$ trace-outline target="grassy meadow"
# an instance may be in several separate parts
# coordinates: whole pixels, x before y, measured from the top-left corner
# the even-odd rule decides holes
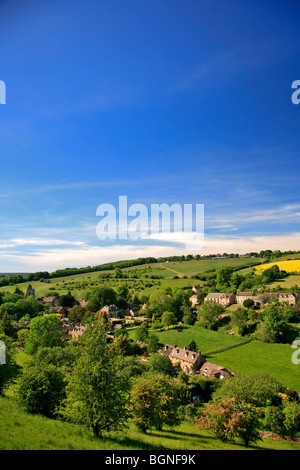
[[[12,398],[0,397],[0,413],[1,417],[0,436],[0,450],[102,450],[107,451],[116,450],[158,450],[162,451],[181,450],[247,450],[244,446],[236,442],[223,443],[217,438],[200,429],[196,424],[185,421],[173,430],[149,431],[144,434],[138,431],[132,424],[128,429],[121,433],[114,432],[108,433],[102,438],[95,438],[86,429],[81,426],[68,423],[25,412]],[[299,443],[280,440],[280,441],[265,439],[249,448],[255,450],[299,450]]]
[[[77,300],[85,299],[85,293],[91,288],[107,284],[114,288],[122,283],[126,283],[132,295],[133,294],[150,294],[158,289],[191,287],[197,284],[201,285],[203,282],[191,278],[191,276],[212,269],[224,266],[243,269],[250,263],[256,263],[263,262],[263,259],[242,258],[215,259],[209,260],[197,260],[155,263],[146,264],[123,269],[122,271],[130,273],[133,277],[122,279],[116,279],[110,278],[109,281],[101,278],[101,274],[108,273],[112,273],[112,271],[93,272],[60,277],[42,281],[31,281],[30,283],[36,292],[36,297],[41,297],[46,295],[50,295],[56,292],[60,295],[64,295],[70,290]],[[29,283],[21,283],[10,286],[0,287],[0,291],[5,292],[13,292],[17,286],[25,293]],[[156,279],[157,275],[160,279]]]
[[[279,379],[286,386],[299,392],[300,394],[300,366],[292,363],[292,354],[296,351],[288,344],[266,343],[254,340],[237,348],[209,355],[207,359],[212,362],[219,364],[232,370],[237,373],[248,375],[258,372],[265,372]]]
[[[300,366],[292,363],[292,354],[296,351],[289,344],[265,343],[255,340],[250,341],[246,338],[234,335],[230,335],[220,331],[211,331],[197,326],[183,327],[181,332],[174,328],[168,330],[154,332],[158,337],[161,346],[165,344],[176,345],[182,348],[188,345],[191,340],[195,341],[197,345],[197,349],[205,356],[208,361],[226,367],[236,373],[250,375],[256,372],[265,372],[279,379],[283,384],[292,389],[297,390],[300,394]],[[135,339],[135,331],[134,329],[129,332],[131,338]]]
[[[193,340],[197,344],[197,348],[204,355],[214,351],[243,344],[246,341],[244,337],[234,336],[217,331],[212,331],[196,326],[189,326],[178,329],[174,328],[163,331],[154,332],[158,336],[160,345],[168,344],[172,345],[176,345],[181,348],[188,345]],[[135,330],[130,330],[130,337],[135,338]]]

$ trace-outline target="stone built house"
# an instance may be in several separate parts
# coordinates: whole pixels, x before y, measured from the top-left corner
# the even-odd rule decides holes
[[[248,292],[237,292],[236,294],[230,293],[210,293],[204,298],[204,302],[209,301],[213,301],[225,307],[235,303],[242,306],[244,301],[249,299],[253,300],[255,305],[260,306],[263,302],[268,300],[272,301],[277,300],[282,303],[285,303],[290,306],[294,306],[299,298],[299,294],[295,293],[287,292],[288,293],[269,292],[258,295],[254,295],[253,290]],[[193,294],[189,299],[193,305],[199,305],[198,299],[196,294]],[[194,292],[196,290],[193,288]]]
[[[41,297],[37,298],[37,301],[43,304],[49,304],[53,307],[57,307],[58,306],[59,296],[50,296],[46,297]]]
[[[218,378],[222,379],[235,373],[219,365],[208,362],[206,362],[200,351],[196,352],[192,351],[186,349],[186,347],[182,348],[177,347],[177,345],[172,346],[167,344],[161,349],[161,354],[167,356],[170,360],[173,366],[179,364],[181,369],[186,373],[190,375],[198,374],[213,378]]]
[[[254,293],[255,292],[237,292],[236,295],[236,302],[238,305],[242,305],[245,300],[252,299],[253,301]]]
[[[177,347],[177,345],[173,346],[169,345],[165,345],[161,351],[161,354],[168,356],[170,360],[173,365],[179,363],[182,370],[188,374],[192,374],[199,369],[201,364],[205,361],[199,350],[199,352],[195,352],[187,350],[186,347],[182,348]]]
[[[217,303],[224,307],[226,307],[234,303],[235,303],[235,295],[232,293],[209,293],[204,299],[205,302],[210,301],[216,302]]]
[[[261,305],[265,301],[278,301],[282,303],[285,303],[290,306],[294,306],[299,298],[299,293],[287,293],[269,292],[258,295],[254,295],[254,292],[237,292],[236,297],[237,304],[242,305],[245,300],[249,299],[253,300],[256,305]]]
[[[191,301],[193,305],[199,305],[198,297],[199,296],[195,294],[191,296],[189,300]]]
[[[64,318],[60,321],[62,321],[62,330],[66,332],[66,334],[65,338],[70,339],[74,339],[78,340],[79,336],[83,334],[87,327],[88,326],[83,323],[77,323],[71,322],[68,318]]]
[[[222,379],[229,376],[235,375],[233,372],[226,368],[215,364],[210,362],[204,362],[201,367],[200,370],[200,374],[205,376],[207,377],[218,378]]]
[[[294,306],[299,298],[299,294],[297,293],[280,293],[279,292],[278,297],[279,302],[287,302],[290,306]]]
[[[139,314],[140,308],[134,307],[130,309],[119,309],[117,306],[113,305],[106,306],[102,307],[100,311],[104,312],[110,315],[111,317],[112,318],[119,319],[127,317],[137,317]]]

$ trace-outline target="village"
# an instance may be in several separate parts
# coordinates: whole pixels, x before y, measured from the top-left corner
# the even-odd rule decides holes
[[[188,350],[185,345],[182,349],[176,345],[165,344],[158,352],[162,355],[168,357],[173,367],[179,368],[188,375],[201,375],[206,377],[222,379],[236,375],[233,371],[220,365],[207,361],[200,351],[194,351]],[[283,293],[281,292],[267,292],[256,296],[252,290],[248,292],[209,293],[204,297],[203,302],[213,302],[219,304],[225,309],[230,306],[236,304],[241,307],[245,301],[250,301],[250,305],[260,308],[264,304],[275,301],[288,306],[295,306],[299,298],[299,294],[292,292]],[[109,340],[113,340],[115,331],[122,328],[122,323],[133,328],[147,321],[146,317],[140,316],[140,311],[147,306],[144,304],[141,308],[137,307],[133,307],[126,309],[122,309],[114,305],[106,305],[101,308],[101,313],[105,313],[109,322],[109,330],[105,332]],[[61,318],[62,328],[65,334],[64,340],[77,340],[83,334],[87,327],[87,324],[83,322],[73,322],[67,317],[72,307],[59,307],[59,295],[53,296],[37,297],[37,301],[42,304],[49,305],[57,311]],[[197,308],[201,304],[198,295],[201,290],[200,286],[195,286],[191,289],[194,293],[189,299],[193,308]],[[25,294],[27,298],[31,296],[35,299],[35,290],[29,285]],[[75,305],[86,308],[88,303],[86,300],[76,300]]]

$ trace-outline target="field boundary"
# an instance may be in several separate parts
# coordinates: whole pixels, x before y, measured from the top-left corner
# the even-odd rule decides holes
[[[203,352],[204,357],[205,356],[209,356],[222,352],[235,348],[242,346],[251,342],[254,340],[252,338],[248,338],[248,339],[242,342],[232,345],[228,346],[215,350],[207,352]]]

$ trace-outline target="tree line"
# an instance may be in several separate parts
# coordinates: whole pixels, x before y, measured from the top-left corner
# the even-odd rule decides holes
[[[77,268],[69,268],[59,269],[50,273],[47,271],[25,274],[8,275],[0,274],[0,287],[5,286],[34,281],[45,280],[53,278],[69,276],[99,271],[113,270],[116,268],[126,268],[134,266],[152,263],[171,262],[178,262],[194,260],[209,260],[220,257],[225,258],[237,258],[241,255],[234,253],[222,253],[224,254],[195,255],[191,254],[157,258],[149,257],[113,262],[100,265]],[[291,250],[283,252],[279,250],[262,250],[259,252],[251,252],[246,254],[247,256],[255,258],[266,258],[266,261],[285,255],[296,254],[300,253],[299,251],[293,251]]]

